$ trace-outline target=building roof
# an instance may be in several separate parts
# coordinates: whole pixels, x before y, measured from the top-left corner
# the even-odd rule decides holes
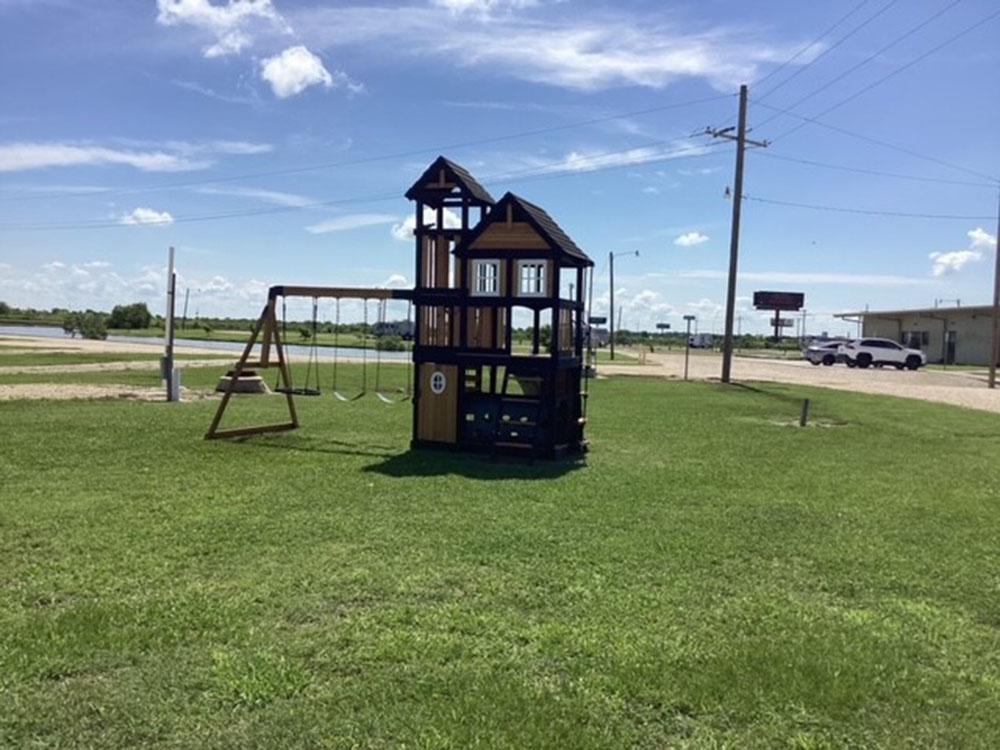
[[[525,212],[537,231],[559,251],[571,257],[588,265],[592,265],[593,261],[589,257],[563,230],[544,209],[515,194],[508,192],[501,200],[501,204],[508,200]]]
[[[446,173],[462,190],[481,203],[492,206],[496,202],[487,189],[474,178],[468,170],[443,156],[439,156],[422,174],[406,192],[405,197],[410,200],[422,199],[427,197],[428,183],[436,180],[440,170],[444,169]],[[451,192],[450,188],[447,192]]]
[[[981,305],[979,306],[939,307],[881,311],[871,310],[838,313],[833,316],[838,318],[855,317],[883,317],[887,318],[909,316],[934,316],[962,314],[984,315],[992,313],[993,309],[992,305]]]

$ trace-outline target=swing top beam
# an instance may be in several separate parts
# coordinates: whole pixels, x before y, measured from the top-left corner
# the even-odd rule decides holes
[[[376,299],[380,300],[397,299],[411,300],[413,296],[413,289],[403,289],[365,288],[286,285],[277,285],[269,288],[268,299],[273,300],[280,296],[287,297],[333,298],[342,299]]]

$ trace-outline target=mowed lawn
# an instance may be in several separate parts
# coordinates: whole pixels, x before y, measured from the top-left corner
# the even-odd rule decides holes
[[[594,384],[587,463],[528,463],[407,450],[412,411],[370,398],[344,405],[328,397],[298,400],[305,428],[295,434],[234,443],[201,441],[216,403],[4,402],[0,412],[0,747],[378,748],[999,747],[1000,740],[1000,420],[994,415],[902,400],[775,386],[724,389],[716,385],[621,378]],[[280,397],[245,397],[233,403],[240,422],[280,417]],[[793,428],[803,395],[813,396],[818,427]]]

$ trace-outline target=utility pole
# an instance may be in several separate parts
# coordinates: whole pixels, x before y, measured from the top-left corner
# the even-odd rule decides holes
[[[997,234],[995,246],[995,272],[993,306],[992,354],[990,362],[988,385],[990,389],[995,389],[997,380],[997,365],[1000,358],[1000,197],[998,197],[998,219]]]
[[[707,128],[705,133],[713,137],[736,141],[737,148],[734,181],[729,270],[727,288],[727,297],[721,382],[730,383],[733,351],[733,330],[737,280],[741,210],[743,191],[744,161],[746,144],[763,148],[768,145],[767,141],[758,141],[746,139],[748,86],[744,84],[739,89],[739,116],[736,135],[732,134],[733,127],[718,129]]]
[[[614,264],[615,252],[609,252],[609,276],[610,292],[609,331],[610,359],[614,361],[615,355],[615,331],[614,284]],[[639,251],[633,251],[626,253],[619,253],[619,255],[634,256],[639,257]]]

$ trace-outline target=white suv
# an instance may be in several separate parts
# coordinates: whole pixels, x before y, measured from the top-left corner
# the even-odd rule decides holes
[[[926,355],[920,350],[904,347],[890,339],[872,338],[865,338],[846,343],[841,346],[838,353],[844,360],[849,367],[858,367],[863,369],[872,366],[892,365],[899,369],[905,368],[912,370],[916,370],[927,363]]]

